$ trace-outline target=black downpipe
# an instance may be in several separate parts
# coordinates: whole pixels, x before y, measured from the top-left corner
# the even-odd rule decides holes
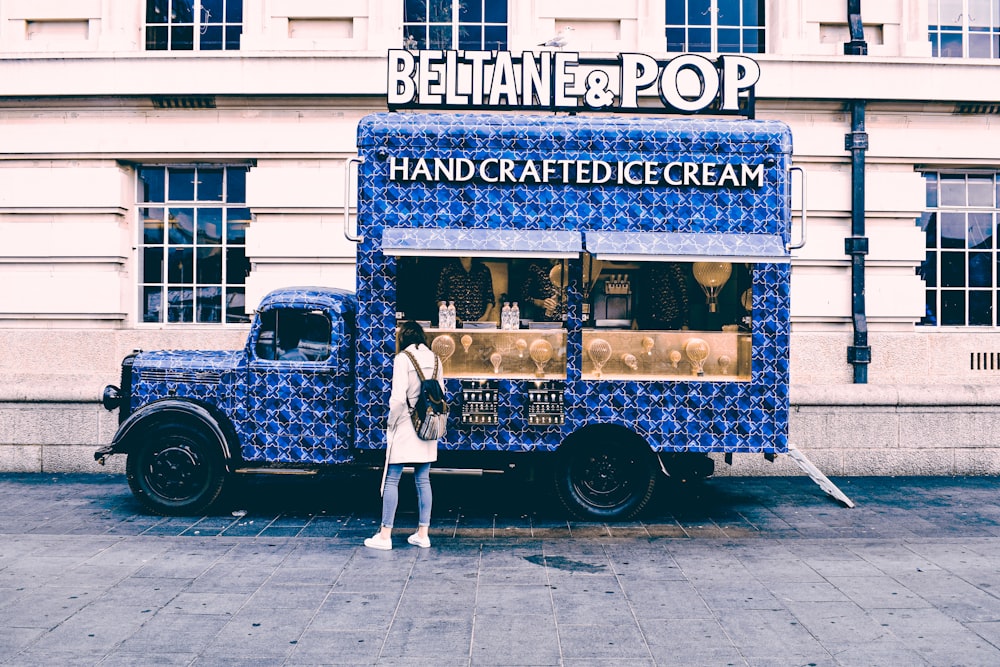
[[[862,100],[852,100],[850,104],[851,116],[851,131],[845,138],[845,149],[851,152],[852,175],[851,202],[852,221],[851,236],[845,239],[845,253],[851,256],[853,346],[847,348],[847,361],[854,366],[854,384],[866,384],[868,380],[868,366],[871,360],[871,349],[869,345],[865,297],[865,257],[868,253],[869,240],[865,235],[865,153],[868,148],[868,136],[865,130],[865,117],[866,103]],[[867,44],[864,39],[863,26],[861,15],[861,0],[848,0],[848,19],[851,41],[844,44],[844,54],[849,55],[867,55]]]

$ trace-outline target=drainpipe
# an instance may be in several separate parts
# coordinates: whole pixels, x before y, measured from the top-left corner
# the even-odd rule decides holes
[[[869,240],[865,235],[865,153],[868,148],[868,136],[865,130],[865,115],[866,103],[862,100],[853,100],[849,102],[851,113],[851,132],[845,136],[845,150],[850,150],[852,168],[851,207],[852,217],[851,236],[845,239],[845,253],[851,257],[853,345],[847,347],[847,361],[854,366],[854,384],[866,384],[868,365],[871,360],[871,349],[868,343],[868,333],[865,298],[865,257],[868,253]],[[863,26],[860,10],[861,0],[848,0],[848,19],[851,41],[844,45],[844,55],[867,55],[867,45],[864,39]]]

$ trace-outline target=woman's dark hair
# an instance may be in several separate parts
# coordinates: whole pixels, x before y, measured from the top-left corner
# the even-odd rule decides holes
[[[400,348],[404,349],[412,344],[417,345],[422,344],[426,346],[427,342],[426,336],[422,327],[416,321],[407,321],[400,327]]]

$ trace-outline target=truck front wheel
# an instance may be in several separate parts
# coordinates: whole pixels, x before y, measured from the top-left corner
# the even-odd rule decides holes
[[[584,440],[561,448],[555,474],[556,492],[564,506],[577,517],[589,520],[625,520],[635,516],[644,509],[653,495],[659,474],[653,456],[647,448],[622,438]]]
[[[222,492],[225,480],[225,472],[219,447],[198,428],[185,423],[160,423],[151,426],[139,436],[142,440],[129,452],[126,465],[127,478],[133,493],[145,507],[156,513],[167,515],[196,514],[205,510],[217,500]]]

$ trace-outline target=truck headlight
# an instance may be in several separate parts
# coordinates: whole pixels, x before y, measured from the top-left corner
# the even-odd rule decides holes
[[[122,397],[119,388],[113,385],[108,385],[103,389],[102,399],[102,403],[105,409],[109,411],[112,411],[120,406]]]

